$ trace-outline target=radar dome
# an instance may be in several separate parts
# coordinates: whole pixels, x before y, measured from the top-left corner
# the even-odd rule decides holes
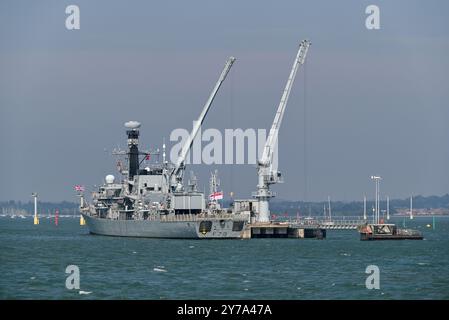
[[[139,122],[135,121],[129,121],[125,123],[125,127],[131,129],[136,129],[140,128],[141,124]]]
[[[115,177],[114,176],[110,174],[111,175],[107,175],[105,178],[106,183],[109,184],[113,184],[115,179]]]

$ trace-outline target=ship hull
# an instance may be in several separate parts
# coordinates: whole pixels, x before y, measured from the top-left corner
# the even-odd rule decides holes
[[[245,222],[243,221],[236,221],[232,219],[209,219],[190,221],[172,221],[150,220],[117,220],[98,218],[83,214],[85,220],[91,234],[111,236],[130,237],[159,238],[182,239],[227,239],[240,238]],[[206,221],[206,229],[201,222]]]
[[[360,240],[365,241],[385,240],[423,240],[423,236],[419,235],[381,235],[363,234],[362,232]]]

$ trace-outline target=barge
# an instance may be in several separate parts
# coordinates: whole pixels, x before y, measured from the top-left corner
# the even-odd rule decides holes
[[[423,236],[421,232],[417,230],[411,229],[403,229],[399,228],[394,224],[380,224],[365,224],[359,227],[360,240],[364,241],[369,240],[423,240]]]

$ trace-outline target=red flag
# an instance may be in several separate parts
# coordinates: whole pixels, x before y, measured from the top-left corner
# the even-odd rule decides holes
[[[150,160],[150,154],[147,154],[145,158],[145,160]]]
[[[215,192],[209,195],[209,199],[212,200],[219,200],[223,199],[223,192],[221,191],[219,192]]]

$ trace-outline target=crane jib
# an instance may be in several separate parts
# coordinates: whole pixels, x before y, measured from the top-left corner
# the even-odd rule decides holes
[[[310,42],[304,39],[300,44],[297,55],[295,59],[288,79],[281,98],[274,120],[264,147],[264,151],[260,160],[260,163],[267,164],[267,165],[271,163],[273,153],[269,150],[273,150],[275,145],[277,141],[277,137],[278,133],[291,90],[299,66],[303,64],[305,60]]]
[[[173,171],[172,175],[179,177],[182,176],[182,173],[186,157],[201,126],[208,112],[217,93],[236,59],[234,57],[230,57],[227,61],[223,70],[216,84],[204,106],[202,111],[193,128],[188,138],[181,151],[181,154],[179,158]]]

